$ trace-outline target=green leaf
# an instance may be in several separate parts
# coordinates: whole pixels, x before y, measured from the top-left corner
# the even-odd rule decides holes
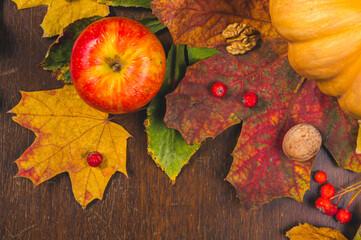
[[[102,3],[104,3],[111,6],[132,7],[137,7],[150,8],[150,4],[152,0],[100,0],[97,2]]]
[[[198,48],[188,48],[184,45],[175,46],[173,44],[168,54],[165,78],[162,87],[158,94],[149,105],[147,111],[148,116],[145,122],[146,129],[148,136],[148,151],[154,160],[158,165],[167,175],[170,179],[174,182],[184,165],[188,163],[192,155],[197,151],[201,144],[188,145],[178,131],[167,127],[163,121],[166,110],[165,95],[174,89],[185,75],[187,63],[191,64],[205,59],[217,53],[217,50]]]
[[[199,61],[204,60],[217,54],[220,51],[213,49],[209,48],[205,48],[191,47],[187,46],[188,59],[189,65],[193,65],[195,63]]]
[[[145,18],[139,21],[139,22],[143,24],[149,28],[153,33],[157,33],[158,31],[162,30],[167,27],[166,26],[160,22],[157,18]]]
[[[184,165],[188,163],[191,156],[197,151],[201,144],[191,145],[187,145],[183,138],[177,130],[168,128],[163,121],[163,117],[165,113],[165,102],[163,97],[156,97],[148,107],[147,112],[148,116],[145,124],[148,136],[148,151],[151,155],[153,159],[157,164],[167,175],[171,179],[173,183]]]
[[[190,158],[200,146],[200,144],[192,145],[187,145],[183,138],[178,131],[167,127],[163,121],[166,108],[164,95],[174,88],[184,76],[186,68],[185,45],[177,46],[173,45],[168,54],[165,78],[161,89],[157,96],[151,102],[147,109],[147,117],[145,124],[148,137],[148,151],[149,153],[157,164],[167,175],[170,179],[174,182],[179,173],[184,165],[187,164]]]
[[[163,96],[173,90],[177,86],[180,81],[185,75],[187,64],[186,62],[185,45],[181,45],[177,46],[176,45],[172,45],[170,50],[168,54],[167,61],[165,77],[163,84],[160,90],[158,95],[163,95]]]
[[[66,83],[72,83],[72,81],[70,73],[70,69],[68,68],[69,69],[65,69],[65,70],[62,74],[61,76],[62,78],[65,82]]]
[[[57,39],[50,47],[44,59],[40,65],[42,66],[44,70],[48,70],[53,71],[59,80],[63,80],[67,83],[72,83],[69,71],[69,66],[72,48],[74,43],[76,39],[79,35],[87,26],[103,17],[96,16],[96,17],[82,19],[75,22],[66,27],[61,35]]]
[[[178,131],[167,127],[163,120],[166,110],[165,95],[174,89],[185,75],[187,63],[191,64],[205,59],[217,53],[219,51],[200,48],[188,48],[184,45],[175,46],[173,44],[168,54],[165,78],[162,87],[158,94],[149,105],[147,111],[148,116],[145,122],[146,129],[148,136],[148,151],[154,160],[158,165],[167,175],[170,179],[174,182],[184,165],[188,163],[191,157],[199,148],[201,144],[188,145]]]

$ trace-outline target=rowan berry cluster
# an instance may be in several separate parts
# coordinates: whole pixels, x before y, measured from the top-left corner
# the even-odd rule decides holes
[[[251,92],[248,92],[244,94],[242,98],[242,101],[245,107],[249,107],[250,108],[255,107],[258,101],[258,97],[255,93]],[[227,86],[224,84],[220,82],[217,82],[213,84],[211,88],[211,93],[212,91],[213,96],[220,98],[226,95],[227,91]]]
[[[335,216],[338,222],[343,223],[349,223],[352,218],[352,214],[349,210],[351,204],[357,196],[361,191],[361,183],[354,184],[346,188],[342,188],[335,185],[327,181],[327,174],[322,171],[318,171],[314,177],[315,181],[323,185],[321,186],[320,195],[321,195],[316,201],[315,205],[318,210],[330,216]],[[354,193],[350,200],[346,208],[339,208],[339,202],[342,196],[349,192],[354,192]],[[337,187],[338,191],[335,191]]]

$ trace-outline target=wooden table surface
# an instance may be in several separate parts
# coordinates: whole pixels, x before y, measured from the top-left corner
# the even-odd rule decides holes
[[[5,113],[21,101],[19,90],[28,91],[48,90],[61,87],[62,83],[53,78],[50,73],[41,69],[38,65],[44,57],[49,46],[55,39],[41,39],[42,33],[40,25],[46,12],[46,6],[18,11],[15,4],[9,0],[0,0],[0,107],[1,111],[0,128],[1,133],[0,186],[0,239],[243,239],[255,239],[259,240],[285,239],[284,233],[294,226],[306,222],[318,226],[324,226],[339,229],[347,238],[352,239],[361,222],[361,211],[358,207],[360,201],[355,202],[352,207],[353,219],[351,223],[346,225],[339,224],[332,218],[318,212],[314,207],[314,202],[317,195],[317,186],[312,180],[311,189],[305,196],[305,203],[301,204],[289,198],[276,199],[256,210],[245,211],[236,196],[236,192],[230,183],[224,181],[232,162],[231,154],[241,130],[241,125],[232,127],[214,139],[208,139],[183,169],[174,186],[148,155],[146,148],[147,139],[143,125],[145,111],[122,116],[118,121],[133,137],[128,142],[127,167],[129,178],[118,172],[111,179],[106,189],[103,201],[95,200],[84,210],[74,199],[68,174],[62,174],[35,187],[30,180],[23,178],[14,178],[18,168],[14,162],[34,142],[34,134],[11,120],[12,115]],[[332,182],[340,185],[358,180],[357,174],[338,168],[328,153],[323,148],[316,158],[313,171],[321,169],[327,171]],[[125,16],[138,20],[150,16],[152,11],[132,8],[112,8],[112,15]],[[171,44],[171,36],[165,31],[159,36],[167,51]]]

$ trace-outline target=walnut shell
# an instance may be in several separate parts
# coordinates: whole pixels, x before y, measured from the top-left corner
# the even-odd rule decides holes
[[[299,124],[294,126],[288,131],[284,137],[282,147],[285,154],[289,159],[297,161],[305,161],[309,160],[315,156],[321,148],[322,142],[322,138],[320,133],[314,126],[307,124]]]

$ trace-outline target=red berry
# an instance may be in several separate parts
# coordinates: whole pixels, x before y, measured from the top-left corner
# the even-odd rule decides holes
[[[352,217],[352,216],[351,212],[345,209],[339,209],[336,214],[336,216],[335,216],[338,221],[339,222],[345,224],[345,223],[349,223],[351,221]]]
[[[211,90],[212,94],[216,97],[222,97],[226,94],[227,90],[227,86],[224,84],[220,82],[216,82],[218,83],[213,84],[211,88]]]
[[[92,152],[88,155],[87,160],[88,164],[92,167],[96,167],[99,166],[103,159],[102,155],[99,153],[95,151],[96,152]]]
[[[327,177],[326,173],[322,171],[318,171],[315,175],[314,177],[316,182],[321,183],[321,184],[326,182],[327,178]]]
[[[333,185],[329,184],[326,184],[321,187],[321,196],[325,198],[330,198],[334,196],[335,194],[335,187]]]
[[[331,216],[335,215],[337,213],[338,209],[337,205],[333,203],[332,204],[331,209],[325,212],[326,215]]]
[[[320,211],[324,213],[328,212],[332,207],[332,204],[330,200],[326,198],[321,197],[319,198],[318,198],[315,204],[316,208]]]
[[[245,106],[248,107],[252,107],[256,106],[256,105],[258,101],[258,97],[255,93],[251,92],[249,92],[243,95],[243,101]]]

